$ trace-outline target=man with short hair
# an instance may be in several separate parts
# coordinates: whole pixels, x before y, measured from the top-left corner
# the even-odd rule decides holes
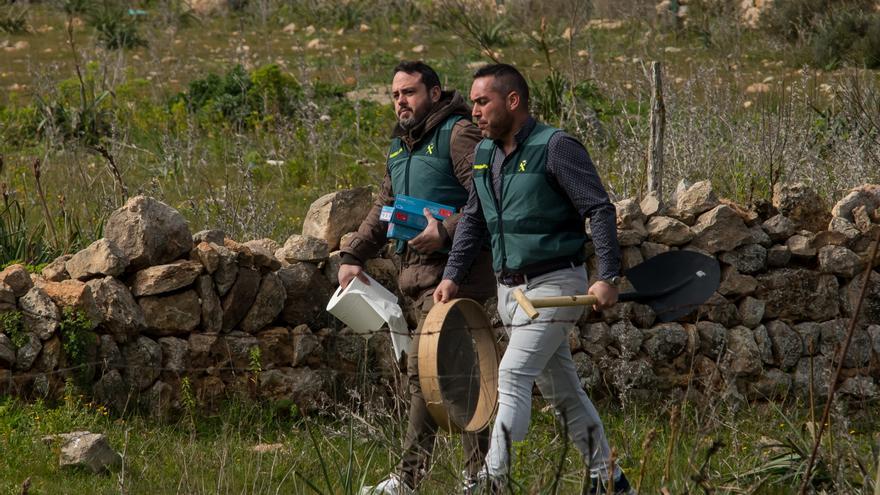
[[[438,74],[423,62],[402,62],[393,70],[392,95],[398,120],[388,154],[386,170],[377,201],[348,245],[342,249],[342,263],[338,275],[339,284],[344,288],[356,276],[366,283],[362,263],[375,255],[387,241],[385,224],[378,220],[382,206],[393,204],[395,194],[403,194],[451,206],[458,210],[465,205],[472,188],[472,163],[475,146],[482,136],[470,119],[470,109],[457,91],[442,91]],[[438,426],[427,410],[418,377],[418,357],[419,333],[429,310],[433,305],[433,291],[441,278],[460,215],[456,214],[439,223],[426,210],[427,226],[421,234],[407,242],[397,241],[396,252],[401,258],[401,270],[398,280],[401,291],[412,298],[420,313],[419,322],[410,348],[407,352],[407,380],[410,396],[409,420],[401,460],[395,473],[375,486],[365,488],[362,493],[398,495],[412,493],[428,468]],[[491,265],[491,255],[488,249],[477,249],[475,263],[461,274],[463,296],[482,302],[495,293]],[[464,486],[473,483],[484,459],[488,444],[488,430],[475,434],[463,434],[462,440],[466,463]]]
[[[567,296],[588,292],[598,298],[597,310],[617,302],[620,260],[615,211],[584,146],[566,133],[538,122],[528,113],[529,88],[523,76],[511,65],[497,64],[482,67],[475,73],[470,95],[473,105],[472,114],[484,137],[475,151],[473,191],[463,212],[443,279],[434,294],[435,302],[446,302],[458,295],[458,286],[487,235],[491,241],[494,271],[498,280],[498,310],[510,340],[499,367],[499,402],[484,474],[487,486],[498,492],[509,476],[513,443],[524,439],[529,427],[533,384],[537,384],[544,398],[554,405],[558,416],[566,422],[568,434],[590,468],[592,493],[606,493],[610,483],[614,494],[633,494],[625,475],[614,465],[613,482],[609,483],[610,450],[599,415],[580,384],[570,351],[568,335],[582,314],[583,306],[543,308],[535,321],[530,320],[514,299],[513,290],[520,289],[529,297]],[[599,261],[599,280],[587,288],[584,246],[586,217],[590,220],[592,238]]]

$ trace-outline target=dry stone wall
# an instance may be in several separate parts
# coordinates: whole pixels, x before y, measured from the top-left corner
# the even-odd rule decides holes
[[[136,409],[155,415],[166,414],[193,400],[203,407],[215,407],[232,396],[294,404],[303,410],[329,407],[351,387],[392,383],[397,372],[386,331],[364,338],[343,327],[323,310],[336,285],[339,250],[371,205],[370,191],[364,188],[328,194],[316,202],[302,230],[313,235],[292,235],[281,245],[267,238],[240,243],[213,229],[192,234],[178,211],[150,197],[136,196],[109,217],[104,237],[77,253],[60,257],[35,275],[14,264],[0,273],[0,393],[30,397],[58,397],[69,379],[117,412]],[[744,401],[806,396],[811,386],[816,397],[825,395],[838,350],[852,320],[866,268],[871,274],[850,351],[843,358],[842,395],[862,399],[877,398],[880,375],[880,271],[867,265],[869,249],[880,228],[880,186],[867,185],[853,190],[831,208],[802,184],[780,185],[762,211],[752,211],[717,197],[708,182],[680,185],[668,206],[653,197],[616,202],[624,269],[667,250],[688,249],[716,256],[722,267],[722,282],[717,292],[694,314],[676,323],[657,323],[650,306],[625,302],[600,314],[586,313],[569,338],[582,383],[596,395],[611,394],[624,400],[648,399],[689,392],[738,404]],[[396,291],[397,264],[388,251],[367,264],[368,271],[383,284]],[[491,300],[486,307],[498,329],[500,350],[505,346],[500,322]],[[595,257],[590,255],[587,268],[595,268]]]

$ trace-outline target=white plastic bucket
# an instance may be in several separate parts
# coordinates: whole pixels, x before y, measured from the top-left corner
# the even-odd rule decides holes
[[[342,321],[347,326],[356,332],[363,333],[379,330],[388,320],[392,316],[388,310],[389,303],[396,305],[398,298],[375,280],[363,273],[371,283],[368,285],[362,282],[359,278],[355,277],[343,291],[341,285],[335,292],[328,303],[326,310]]]

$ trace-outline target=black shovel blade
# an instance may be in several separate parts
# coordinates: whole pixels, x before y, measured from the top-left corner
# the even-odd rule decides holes
[[[720,284],[720,266],[715,258],[693,251],[670,251],[653,257],[625,272],[626,277],[636,291],[620,294],[620,301],[636,301],[649,305],[655,312],[660,322],[669,322],[685,316],[702,304],[713,294]]]

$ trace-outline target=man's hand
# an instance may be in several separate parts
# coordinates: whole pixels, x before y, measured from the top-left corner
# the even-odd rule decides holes
[[[408,241],[408,245],[420,253],[428,254],[442,248],[445,240],[445,236],[441,234],[442,224],[436,220],[427,208],[424,208],[423,213],[428,223],[422,233]]]
[[[445,303],[456,297],[459,287],[456,283],[449,279],[443,279],[435,290],[433,294],[434,303]]]
[[[607,308],[615,304],[618,298],[618,288],[604,281],[598,281],[589,288],[588,293],[597,297],[598,301],[593,307],[596,312]]]
[[[348,264],[342,264],[338,272],[338,281],[340,286],[345,289],[351,281],[356,277],[367,285],[371,285],[368,279],[363,272],[363,267],[358,265]]]

